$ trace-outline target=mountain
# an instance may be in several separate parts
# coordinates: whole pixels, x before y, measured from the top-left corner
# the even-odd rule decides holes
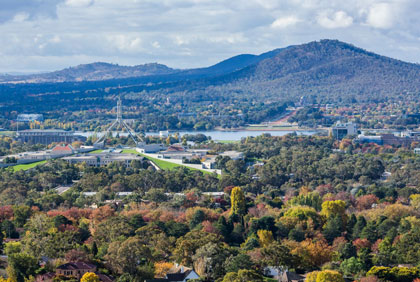
[[[285,96],[308,95],[323,95],[327,96],[348,95],[364,97],[362,95],[377,96],[390,96],[405,93],[420,93],[420,65],[409,63],[375,54],[349,44],[335,40],[322,40],[317,42],[288,47],[275,55],[243,69],[219,78],[221,84],[227,85],[233,89],[253,89],[267,96],[280,95]]]
[[[174,73],[180,71],[168,67],[164,65],[155,63],[133,66],[121,66],[116,64],[112,64],[100,62],[95,62],[97,63],[84,64],[74,67],[67,68],[62,70],[48,73],[25,75],[6,75],[0,76],[0,82],[25,83],[39,83],[48,82],[53,83],[75,81],[96,81],[112,79],[119,79],[133,77],[138,77],[156,75],[164,75]]]
[[[245,54],[232,57],[212,66],[204,68],[182,70],[172,69],[160,64],[149,64],[130,67],[101,63],[88,64],[51,73],[28,76],[4,76],[2,82],[15,82],[10,91],[17,93],[50,93],[95,90],[122,86],[132,93],[149,93],[153,98],[157,95],[171,95],[180,99],[220,99],[249,99],[266,102],[295,101],[303,95],[320,102],[333,101],[378,101],[394,97],[414,95],[418,98],[420,91],[420,66],[379,55],[337,40],[321,40],[274,50],[260,55]],[[18,86],[17,82],[33,82],[38,84]],[[39,86],[41,82],[66,82],[60,83]],[[3,84],[4,91],[8,91],[10,86]]]

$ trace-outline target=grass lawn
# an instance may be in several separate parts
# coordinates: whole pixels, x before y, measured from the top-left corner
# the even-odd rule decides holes
[[[23,170],[27,170],[35,167],[39,165],[43,164],[47,162],[45,159],[44,161],[40,161],[28,164],[24,164],[16,165],[8,168],[16,172],[17,171]]]
[[[3,136],[3,135],[6,136],[13,136],[17,133],[14,131],[0,131],[0,135]]]
[[[103,150],[102,149],[99,149],[89,152],[91,154],[99,154],[103,152]]]
[[[225,144],[237,143],[241,141],[235,140],[217,140],[214,142]]]
[[[137,154],[142,156],[148,159],[157,165],[160,169],[165,170],[171,170],[178,167],[185,167],[192,170],[197,170],[203,172],[203,173],[212,174],[212,172],[207,171],[194,168],[186,166],[179,164],[174,163],[159,159],[148,156],[145,155],[138,152],[134,149],[125,149],[121,152],[124,153]]]

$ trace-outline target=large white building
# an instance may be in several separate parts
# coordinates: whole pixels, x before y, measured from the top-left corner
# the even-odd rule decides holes
[[[110,153],[105,153],[103,154],[88,154],[72,156],[66,157],[62,159],[72,164],[81,163],[85,163],[89,166],[94,166],[96,167],[105,166],[114,162],[122,163],[127,167],[131,166],[132,161],[137,160],[141,161],[145,158],[137,155],[130,154]]]
[[[336,124],[331,128],[331,133],[334,139],[342,140],[345,136],[350,135],[355,135],[358,133],[357,130],[357,124],[353,123],[340,123],[340,122]]]

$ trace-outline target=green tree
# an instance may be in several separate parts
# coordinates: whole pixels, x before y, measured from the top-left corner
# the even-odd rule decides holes
[[[230,254],[229,250],[224,246],[220,243],[216,243],[210,242],[203,246],[198,249],[193,257],[194,265],[194,269],[205,279],[213,281],[224,276],[225,272],[224,263]]]
[[[363,270],[363,266],[359,259],[353,257],[343,261],[340,266],[340,271],[346,276],[353,276],[362,272]]]
[[[261,253],[263,258],[263,262],[267,265],[277,268],[278,273],[281,273],[283,270],[288,269],[293,267],[295,263],[295,257],[291,254],[291,250],[286,246],[276,241],[268,246],[262,249]]]
[[[10,278],[15,281],[20,282],[24,282],[27,277],[28,279],[31,275],[35,275],[35,272],[38,267],[38,261],[36,258],[29,255],[25,253],[15,253],[8,256],[8,262],[7,273]]]

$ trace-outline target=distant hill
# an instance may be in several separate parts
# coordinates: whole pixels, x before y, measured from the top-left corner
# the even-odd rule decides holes
[[[121,66],[116,64],[112,64],[100,62],[95,62],[97,63],[85,64],[68,68],[58,71],[47,73],[28,75],[6,75],[0,76],[0,82],[27,83],[39,83],[50,82],[55,83],[60,82],[83,81],[96,81],[112,79],[119,79],[133,77],[140,77],[145,76],[170,74],[180,71],[173,69],[161,64],[153,63],[135,66]]]
[[[292,96],[302,94],[341,95],[345,94],[360,95],[393,95],[407,93],[420,93],[420,65],[408,63],[375,54],[356,47],[352,45],[335,40],[322,40],[318,42],[313,42],[306,44],[288,47],[275,55],[227,76],[223,79],[224,83],[232,84],[243,89],[251,87],[269,95],[279,94]]]
[[[128,88],[133,93],[139,92],[159,94],[176,96],[199,100],[214,97],[222,97],[246,99],[251,98],[257,101],[269,102],[284,101],[295,101],[302,96],[307,96],[318,101],[377,101],[401,95],[420,95],[420,65],[405,62],[376,54],[337,40],[322,40],[271,51],[260,55],[242,54],[228,59],[209,67],[183,70],[175,69],[156,63],[137,66],[122,66],[104,63],[96,63],[78,66],[50,73],[22,76],[1,76],[0,82],[16,84],[11,88],[16,94],[29,93],[85,91],[89,89],[110,88],[120,85]],[[33,83],[28,85],[17,86],[20,82]],[[41,83],[58,83],[42,87]],[[4,91],[8,91],[8,85],[3,85]]]

